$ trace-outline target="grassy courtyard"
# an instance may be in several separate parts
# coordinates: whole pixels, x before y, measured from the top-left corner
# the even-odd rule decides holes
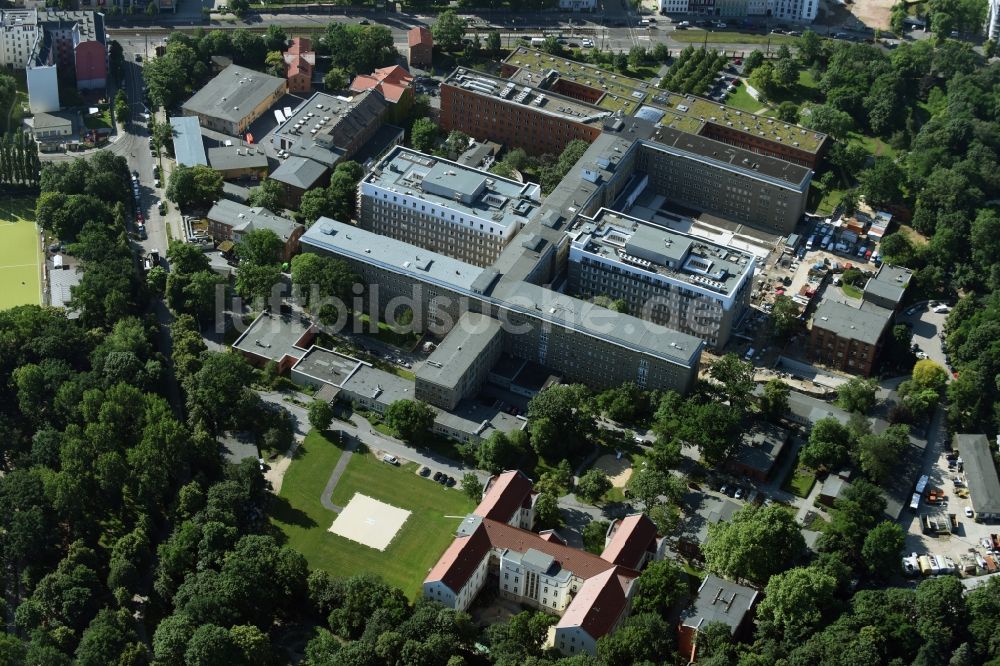
[[[4,287],[0,295],[0,310],[24,304],[39,304],[41,297],[39,236],[36,227],[34,210],[35,200],[30,197],[0,197],[0,284]]]
[[[273,524],[285,534],[289,545],[305,555],[311,567],[322,569],[341,577],[368,571],[380,575],[389,583],[400,588],[412,599],[419,594],[424,577],[450,542],[461,518],[475,507],[461,491],[445,488],[414,473],[414,466],[394,467],[381,462],[371,455],[358,453],[353,455],[332,496],[333,505],[344,506],[357,492],[412,512],[389,546],[381,552],[329,532],[329,528],[336,516],[321,505],[320,496],[343,449],[314,429],[306,438],[286,473],[279,497],[271,514]]]
[[[808,497],[817,479],[815,472],[799,464],[789,473],[782,486],[782,489],[795,495],[802,498]]]

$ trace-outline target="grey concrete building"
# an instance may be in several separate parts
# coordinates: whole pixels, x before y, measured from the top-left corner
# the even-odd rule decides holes
[[[691,235],[660,227],[620,213],[603,209],[592,218],[579,218],[569,233],[572,239],[569,256],[568,273],[569,290],[583,297],[605,296],[613,300],[624,300],[629,312],[646,319],[698,337],[711,346],[721,348],[728,342],[733,325],[740,320],[748,307],[756,259],[751,253],[718,245]]]
[[[502,333],[500,323],[493,318],[472,312],[464,312],[453,328],[416,373],[415,386],[417,399],[447,410],[454,409],[462,399],[475,397],[502,352]]]
[[[755,153],[711,139],[666,127],[659,127],[651,140],[642,142],[637,168],[648,176],[650,186],[658,193],[679,204],[780,234],[792,234],[804,211],[812,175],[811,169],[781,159]]]
[[[208,166],[208,162],[200,125],[197,118],[192,116],[175,116],[170,118],[171,132],[176,160],[178,165],[192,167],[198,165]]]
[[[301,238],[308,251],[342,257],[371,289],[357,300],[356,306],[381,315],[400,296],[414,312],[414,324],[418,329],[447,334],[464,311],[471,310],[499,319],[504,328],[504,350],[511,355],[546,366],[571,381],[578,381],[600,387],[612,387],[629,380],[647,388],[669,388],[686,393],[695,379],[703,343],[697,338],[632,316],[619,313],[523,281],[501,280],[493,269],[484,269],[349,225],[322,218]]]
[[[540,198],[540,187],[536,184],[518,182],[401,147],[395,147],[362,179],[359,189],[359,223],[362,228],[481,266],[490,265],[537,210]]]
[[[876,274],[868,280],[864,288],[863,301],[893,311],[897,310],[902,302],[907,288],[912,277],[912,271],[906,267],[882,264]]]

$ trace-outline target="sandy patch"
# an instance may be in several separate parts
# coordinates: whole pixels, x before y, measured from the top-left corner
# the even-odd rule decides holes
[[[606,473],[610,479],[614,487],[619,488],[624,488],[632,474],[631,460],[628,456],[624,455],[619,459],[614,454],[608,454],[600,457],[594,464],[594,467]]]
[[[888,30],[890,26],[890,10],[895,1],[891,0],[857,0],[853,3],[846,6],[856,18],[869,27]]]

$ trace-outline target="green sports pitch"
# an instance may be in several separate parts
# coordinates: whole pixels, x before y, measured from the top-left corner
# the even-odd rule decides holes
[[[41,257],[39,236],[34,219],[34,198],[20,198],[0,197],[0,310],[20,305],[41,303]]]

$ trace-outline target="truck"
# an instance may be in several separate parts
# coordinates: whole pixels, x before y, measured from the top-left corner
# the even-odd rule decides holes
[[[918,556],[918,564],[921,575],[925,576],[933,574],[933,567],[929,556],[925,555]]]

